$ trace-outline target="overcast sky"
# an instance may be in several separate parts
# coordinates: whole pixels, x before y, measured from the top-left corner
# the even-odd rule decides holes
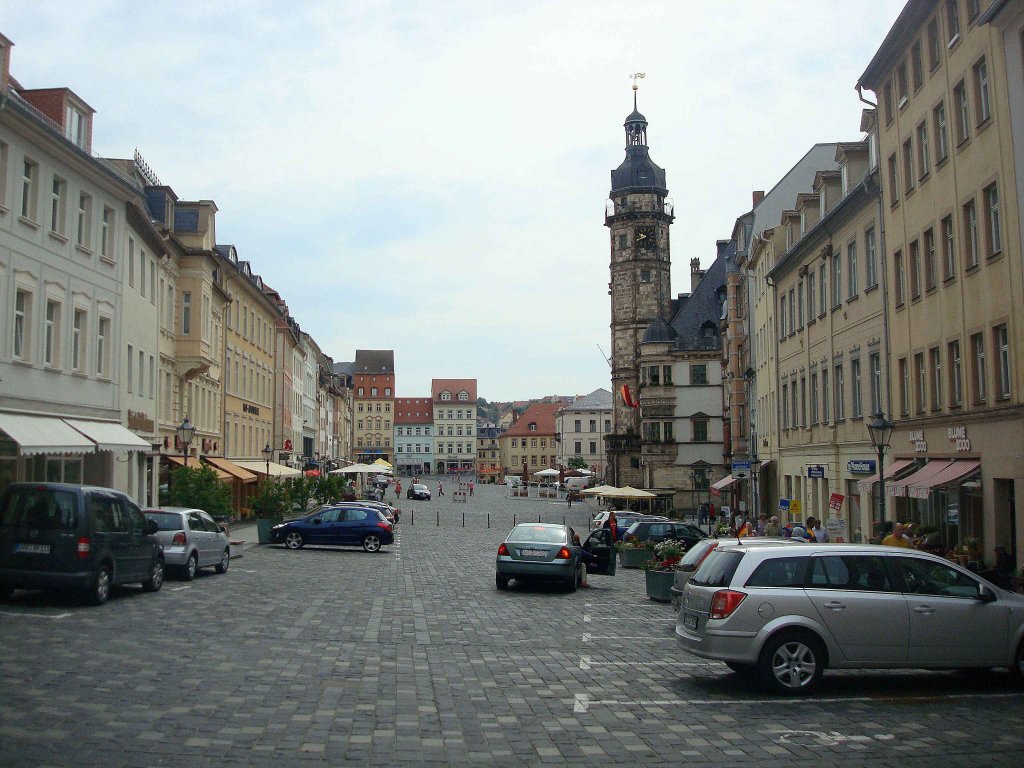
[[[816,142],[859,139],[860,103],[853,87],[903,6],[903,0],[731,2],[473,2],[360,0],[148,3],[114,1],[0,0],[0,31],[13,41],[12,73],[26,88],[69,87],[96,110],[93,149],[105,157],[130,157],[135,148],[181,199],[215,199],[218,243],[230,244],[286,299],[295,318],[336,361],[353,360],[354,349],[395,349],[398,396],[430,396],[430,378],[477,377],[480,396],[494,401],[586,392],[610,386],[609,353],[609,239],[603,220],[611,170],[624,158],[623,120],[632,109],[631,72],[646,72],[639,94],[653,160],[665,169],[677,217],[672,229],[673,292],[689,290],[689,260],[697,256],[706,267],[757,189],[768,190]]]

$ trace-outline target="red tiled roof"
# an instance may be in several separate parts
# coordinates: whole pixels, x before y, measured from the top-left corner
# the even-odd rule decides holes
[[[513,423],[505,434],[511,436],[534,435],[552,435],[556,434],[555,414],[563,405],[559,403],[534,403],[528,407],[515,423]],[[535,429],[530,429],[531,422],[536,425]]]
[[[394,424],[423,424],[432,423],[433,417],[432,398],[396,398],[394,408]]]
[[[477,379],[432,379],[432,398],[435,403],[456,404],[467,401],[458,401],[458,393],[465,390],[468,394],[468,402],[475,406],[477,402]],[[451,401],[441,401],[440,394],[445,391],[451,392],[452,397]]]

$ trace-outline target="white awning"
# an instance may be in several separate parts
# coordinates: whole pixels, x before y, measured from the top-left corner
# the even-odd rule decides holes
[[[16,442],[22,455],[38,454],[91,453],[96,449],[95,443],[73,428],[63,420],[55,417],[8,413],[0,413],[0,429]]]
[[[233,463],[242,468],[260,475],[268,475],[268,468],[266,461],[252,460],[232,459]],[[269,477],[289,477],[302,475],[302,471],[273,462],[269,462]]]
[[[64,418],[65,422],[76,430],[95,442],[97,449],[103,451],[152,451],[152,445],[117,422],[104,422]]]

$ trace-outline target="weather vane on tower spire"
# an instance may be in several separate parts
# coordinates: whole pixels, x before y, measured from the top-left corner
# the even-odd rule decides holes
[[[629,76],[633,81],[632,89],[634,93],[634,110],[638,109],[637,108],[637,100],[638,80],[645,78],[645,73],[641,72],[637,72],[630,75]]]

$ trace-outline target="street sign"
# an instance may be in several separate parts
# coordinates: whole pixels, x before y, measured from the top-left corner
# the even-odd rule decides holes
[[[825,475],[825,467],[822,465],[808,465],[807,470],[807,474],[808,478],[815,478],[822,479]]]
[[[848,462],[847,471],[852,474],[875,474],[876,470],[876,460],[852,460]]]
[[[790,499],[779,499],[778,509],[780,513],[787,513],[790,508]]]
[[[751,465],[749,460],[732,460],[731,473],[734,478],[744,479],[748,477],[751,469]]]

